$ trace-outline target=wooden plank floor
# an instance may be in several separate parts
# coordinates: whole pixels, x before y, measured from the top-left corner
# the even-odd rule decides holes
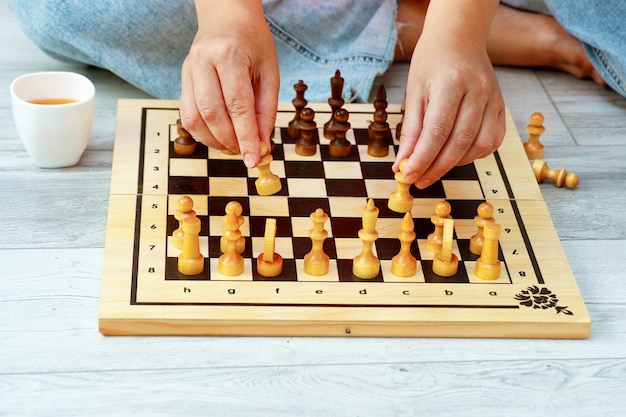
[[[498,68],[498,75],[509,107],[522,133],[532,111],[544,112],[546,157],[552,167],[565,167],[580,174],[581,186],[575,191],[559,189],[545,183],[541,187],[594,324],[588,340],[226,338],[102,337],[96,328],[117,98],[143,98],[147,96],[104,71],[76,67],[52,60],[40,53],[21,33],[4,0],[0,0],[0,83],[5,93],[0,96],[0,188],[2,197],[0,233],[0,416],[190,415],[195,414],[263,416],[390,415],[486,416],[539,415],[568,416],[621,415],[626,404],[626,221],[626,100],[600,86],[555,72]],[[7,87],[15,76],[26,72],[63,69],[85,73],[97,86],[96,118],[90,143],[79,166],[60,170],[42,170],[32,166],[14,130]],[[391,101],[401,101],[407,66],[397,65],[383,78]]]

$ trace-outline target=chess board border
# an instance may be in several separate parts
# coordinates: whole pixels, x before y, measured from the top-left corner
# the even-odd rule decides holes
[[[473,284],[460,287],[437,285],[421,290],[420,300],[435,300],[424,303],[386,304],[384,300],[392,290],[381,291],[365,284],[373,301],[369,302],[304,305],[296,303],[225,302],[209,305],[202,303],[133,303],[126,274],[129,256],[136,262],[136,232],[123,225],[129,223],[138,227],[141,177],[136,183],[126,175],[135,167],[139,176],[143,175],[138,158],[142,158],[141,145],[137,139],[145,134],[145,120],[137,124],[147,108],[177,109],[178,102],[153,100],[121,100],[118,107],[118,122],[111,185],[111,194],[100,311],[100,329],[103,334],[273,335],[376,336],[507,337],[586,338],[590,330],[590,319],[544,202],[529,165],[508,171],[503,168],[512,164],[519,165],[519,153],[524,151],[508,112],[506,144],[498,152],[495,160],[505,182],[493,184],[480,180],[485,190],[495,190],[490,199],[510,201],[529,252],[537,277],[537,282],[524,288],[504,288],[485,284],[478,284],[484,288],[477,296]],[[543,306],[495,302],[491,292],[506,293],[505,297],[522,296],[532,300],[534,288],[540,293],[566,301],[566,305],[552,305],[547,315]],[[371,105],[355,105],[350,106],[353,126],[364,123],[371,115]],[[301,285],[314,292],[316,283],[281,283],[280,288],[287,295]],[[320,121],[328,117],[327,104],[312,104]],[[399,122],[399,105],[389,105],[390,125]],[[290,104],[280,104],[283,117],[291,111]],[[278,283],[261,283],[269,291]],[[402,286],[392,285],[396,292]],[[278,120],[277,125],[284,124],[285,120]]]

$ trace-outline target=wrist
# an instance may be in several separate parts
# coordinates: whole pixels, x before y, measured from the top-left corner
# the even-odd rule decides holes
[[[487,39],[495,9],[498,4],[498,0],[431,0],[425,20],[423,32],[421,38],[440,44],[455,48],[485,49]]]
[[[198,24],[198,30],[201,31],[205,28],[214,28],[216,22],[222,27],[226,22],[236,20],[252,23],[259,20],[265,22],[263,4],[261,0],[194,0]]]

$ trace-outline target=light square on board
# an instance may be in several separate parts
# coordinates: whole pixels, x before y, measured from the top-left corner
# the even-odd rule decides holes
[[[507,272],[506,266],[503,261],[501,264],[501,269],[499,277],[495,280],[485,280],[480,278],[476,276],[476,261],[464,261],[469,281],[470,283],[497,284],[510,284],[511,281]]]
[[[294,237],[309,237],[309,232],[313,229],[314,225],[310,217],[291,217],[292,231]],[[328,238],[332,237],[332,229],[330,221],[325,221],[324,228],[328,234]]]
[[[389,151],[388,155],[381,157],[372,156],[368,154],[368,145],[358,145],[358,149],[360,160],[363,162],[388,162],[393,163],[395,160],[396,154],[393,146],[389,145]]]
[[[337,254],[337,259],[353,259],[361,253],[363,248],[363,242],[358,238],[334,238]],[[375,256],[376,254],[376,245],[373,245],[372,249]]]
[[[326,184],[324,179],[310,178],[287,178],[287,181],[290,195],[295,196],[318,197],[327,197]]]
[[[456,235],[458,239],[469,239],[477,233],[478,228],[473,220],[467,219],[455,219],[455,229]]]
[[[354,125],[353,128],[349,129],[346,133],[346,138],[353,146],[356,142],[354,130]],[[318,132],[320,133],[320,138],[323,138],[323,128],[318,128]]]
[[[283,160],[278,160],[274,159],[270,164],[270,171],[274,174],[281,178],[285,178],[285,168]],[[248,170],[248,176],[251,178],[258,178],[260,173],[258,168],[252,168]]]
[[[242,156],[239,154],[233,154],[226,151],[224,151],[212,148],[208,148],[208,156],[210,160],[235,160],[242,161]]]
[[[175,140],[178,136],[177,124],[175,123],[169,125],[169,137],[171,142],[175,141]]]
[[[478,181],[464,180],[443,180],[442,183],[446,195],[446,199],[457,200],[480,200],[484,199],[483,191]]]
[[[167,257],[178,257],[182,252],[182,250],[175,247],[172,242],[172,237],[168,235],[167,242]],[[209,244],[207,236],[199,236],[199,250],[203,257],[208,257],[209,251]]]
[[[368,199],[365,197],[358,198],[350,197],[334,197],[329,199],[330,211],[329,215],[335,218],[340,217],[356,217],[361,218],[362,214],[362,209],[367,205]]]
[[[207,161],[203,159],[179,158],[171,158],[169,166],[169,175],[172,176],[195,177],[204,177],[208,176],[208,168]]]
[[[425,260],[430,260],[434,259],[435,253],[434,253],[427,249],[427,239],[418,239],[417,241],[420,255],[420,259]],[[452,253],[456,255],[460,261],[462,260],[458,246],[457,240],[454,238],[452,246]]]
[[[398,181],[393,181],[377,179],[366,179],[365,183],[368,195],[370,198],[379,199],[388,199],[391,194],[396,191],[398,187]]]
[[[275,127],[274,130],[274,135],[272,136],[272,140],[273,140],[275,144],[282,144],[281,128],[279,127]],[[278,116],[276,117],[280,117],[281,113],[280,113],[276,115]]]
[[[376,225],[376,229],[379,234],[378,238],[386,238],[397,239],[401,223],[403,218],[378,218]]]
[[[283,259],[294,259],[293,250],[293,245],[291,237],[276,237],[274,242],[275,246],[274,250],[277,254],[281,255]],[[265,241],[264,237],[252,237],[252,254],[256,259],[264,250],[264,245]]]
[[[362,179],[361,164],[357,161],[324,161],[324,170],[326,178],[333,179]]]
[[[250,216],[271,217],[289,217],[289,207],[288,198],[285,196],[280,196],[273,195],[269,196],[249,196],[250,206]]]
[[[319,150],[319,144],[315,153],[316,154],[309,156],[305,156],[297,154],[295,150],[295,144],[284,144],[283,147],[284,156],[284,160],[289,161],[321,161],[321,158]]]
[[[223,236],[225,231],[224,216],[209,216],[209,234],[212,236]],[[239,230],[244,237],[250,236],[250,231],[249,220],[247,216],[244,216],[244,221],[240,226]]]
[[[212,196],[222,196],[235,197],[248,195],[248,191],[247,178],[243,177],[208,177],[209,185],[209,194]]]

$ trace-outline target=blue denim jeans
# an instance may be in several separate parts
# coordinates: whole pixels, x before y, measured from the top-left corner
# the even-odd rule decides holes
[[[95,2],[79,0],[9,0],[10,5],[26,34],[45,52],[58,59],[76,61],[107,69],[153,96],[161,98],[178,98],[180,94],[180,69],[197,29],[195,9],[192,0],[147,0],[143,1],[103,0]],[[267,22],[274,36],[281,74],[280,101],[289,101],[295,96],[292,87],[300,78],[309,85],[305,98],[312,102],[325,102],[330,95],[329,78],[340,68],[345,79],[344,96],[346,100],[367,100],[374,78],[385,71],[392,62],[397,35],[396,26],[397,0],[264,0]],[[597,70],[615,91],[626,97],[626,6],[623,0],[502,0],[507,4],[527,10],[553,15],[570,33],[579,38]]]
[[[502,2],[518,8],[553,15],[566,30],[581,41],[594,66],[610,87],[621,95],[626,97],[626,2],[622,0],[503,0]]]
[[[180,70],[197,29],[197,20],[193,0],[152,0],[138,1],[116,0],[85,1],[81,0],[8,0],[23,30],[44,52],[57,59],[84,63],[109,70],[130,83],[158,98],[178,98],[180,94]],[[367,100],[375,77],[385,71],[392,62],[397,35],[395,22],[397,10],[397,0],[353,0],[347,1],[325,0],[264,0],[266,19],[274,38],[281,74],[280,101],[290,101],[295,96],[293,85],[301,78],[309,86],[305,97],[312,102],[325,102],[330,95],[330,79],[339,68],[345,80],[344,95],[345,100]]]

